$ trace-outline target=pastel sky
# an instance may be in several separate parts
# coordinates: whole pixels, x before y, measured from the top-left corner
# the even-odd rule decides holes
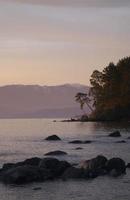
[[[121,58],[125,56],[130,56],[130,0],[4,0],[0,0],[0,85],[11,84],[30,84],[53,85],[68,83],[74,83],[89,84],[89,78],[95,68],[101,70],[111,61],[117,62]]]

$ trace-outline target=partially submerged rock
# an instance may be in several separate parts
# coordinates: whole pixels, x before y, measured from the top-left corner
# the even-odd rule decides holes
[[[40,168],[43,169],[49,169],[53,175],[54,178],[58,177],[57,176],[59,177],[67,168],[71,166],[70,163],[69,163],[66,161],[59,161],[58,159],[54,158],[45,158],[43,159],[42,159],[39,165]]]
[[[106,164],[106,168],[109,174],[112,175],[111,172],[115,172],[113,173],[117,175],[115,176],[118,176],[125,173],[126,171],[126,165],[124,161],[125,160],[123,160],[120,158],[113,158],[109,160],[108,161]]]
[[[78,147],[74,150],[82,150],[84,148]]]
[[[85,162],[80,163],[80,164],[79,166],[84,169],[85,169],[88,174],[88,177],[95,177],[99,175],[103,175],[106,174],[106,170],[105,167],[107,162],[107,158],[101,155],[98,156],[92,159],[84,161]]]
[[[59,136],[55,135],[50,135],[52,136],[47,136],[49,137],[45,138],[45,140],[50,141],[54,141],[61,140],[61,138]]]
[[[69,168],[63,173],[62,178],[63,180],[70,179],[79,179],[84,178],[84,170],[80,168],[72,167]]]
[[[109,137],[121,137],[121,135],[119,131],[115,131],[115,132],[109,134]]]
[[[27,159],[21,162],[13,163],[6,163],[3,165],[2,170],[4,170],[4,171],[12,168],[26,165],[34,166],[38,166],[41,160],[42,159],[37,157],[34,157]]]
[[[114,143],[126,143],[126,141],[124,140],[119,140],[121,141],[117,141]]]
[[[67,155],[67,153],[66,152],[57,150],[58,151],[54,151],[46,153],[45,156],[54,156]]]
[[[126,166],[126,168],[130,168],[130,164],[129,162]]]
[[[92,159],[84,161],[81,163],[76,165],[72,165],[66,161],[61,161],[57,159],[52,157],[48,157],[41,159],[36,157],[34,158],[26,159],[25,161],[16,163],[10,163],[4,164],[2,169],[0,171],[0,181],[7,184],[24,184],[34,182],[44,181],[62,178],[62,179],[66,180],[67,179],[86,179],[95,178],[98,176],[105,175],[107,174],[116,177],[126,172],[126,167],[129,168],[130,166],[130,162],[126,165],[124,161],[120,158],[113,158],[109,160],[104,156],[100,155]]]
[[[93,142],[89,140],[81,141],[83,140],[81,140],[75,140],[68,142],[71,144],[89,144]]]
[[[89,144],[93,142],[91,140],[87,140],[82,143],[87,144]]]
[[[84,142],[80,140],[74,140],[69,142],[71,144],[82,144]]]
[[[49,171],[45,169],[43,170],[41,170],[37,167],[28,165],[24,165],[24,166],[15,167],[6,171],[5,171],[1,174],[1,178],[0,178],[4,183],[9,184],[24,184],[32,182],[42,181],[44,180],[48,180],[51,176]]]

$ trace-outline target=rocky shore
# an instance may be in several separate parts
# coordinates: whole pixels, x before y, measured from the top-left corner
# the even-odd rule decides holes
[[[83,161],[76,164],[70,163],[65,160],[63,160],[55,158],[55,156],[63,156],[67,155],[67,153],[63,151],[57,150],[59,151],[53,151],[49,152],[44,155],[44,158],[35,157],[27,159],[23,161],[15,163],[5,163],[0,170],[0,182],[4,183],[5,184],[25,184],[35,182],[44,182],[50,180],[55,180],[59,179],[61,180],[78,179],[82,179],[87,180],[95,178],[99,176],[108,176],[117,177],[121,175],[126,174],[126,169],[130,167],[130,163],[126,163],[123,159],[116,157],[109,159],[103,155],[99,155],[96,157],[88,160],[87,158]],[[48,141],[52,142],[61,141],[61,138],[56,135],[52,135],[44,139],[44,141]],[[92,141],[86,140],[85,141],[79,140],[74,140],[69,142],[69,144],[91,144]],[[110,137],[121,137],[120,131],[116,131],[107,135]],[[80,149],[81,150],[82,148],[77,146],[76,150]]]
[[[89,160],[86,160],[76,165],[74,165],[66,161],[61,161],[55,158],[50,157],[40,158],[36,157],[28,159],[22,162],[14,163],[8,163],[4,164],[0,171],[0,180],[2,183],[9,184],[25,184],[35,182],[44,182],[44,181],[60,179],[62,180],[77,179],[82,179],[87,180],[95,178],[99,176],[106,176],[104,175],[115,177],[119,176],[126,173],[126,168],[129,167],[129,164],[126,164],[125,161],[120,158],[114,158],[108,159],[104,156],[102,155],[98,155],[98,156]]]

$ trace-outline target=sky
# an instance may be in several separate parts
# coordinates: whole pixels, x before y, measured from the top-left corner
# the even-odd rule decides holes
[[[67,83],[77,83],[89,85],[90,76],[95,69],[102,70],[110,61],[117,62],[121,57],[130,56],[130,0],[50,0],[0,0],[0,85],[15,84],[29,84],[52,85],[57,85]]]

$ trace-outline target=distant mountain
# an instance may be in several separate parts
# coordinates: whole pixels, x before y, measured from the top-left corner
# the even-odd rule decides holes
[[[68,117],[72,117],[76,115],[79,115],[83,112],[81,112],[79,104],[75,102],[75,98],[76,93],[81,92],[85,92],[89,90],[89,87],[85,86],[86,85],[74,84],[66,84],[64,85],[54,86],[50,86],[28,85],[14,85],[4,86],[0,87],[0,118],[47,118],[45,117],[52,118],[62,117],[63,118]]]

